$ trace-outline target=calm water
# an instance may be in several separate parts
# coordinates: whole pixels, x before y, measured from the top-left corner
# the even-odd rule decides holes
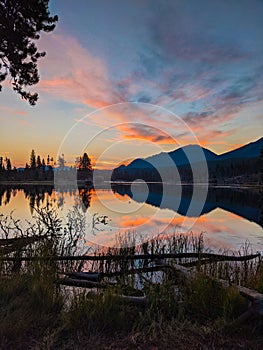
[[[221,188],[209,188],[208,193],[204,193],[202,187],[194,190],[191,186],[165,186],[153,184],[148,185],[137,183],[132,185],[126,184],[118,185],[114,184],[104,185],[98,189],[80,188],[76,190],[65,187],[55,190],[53,186],[36,185],[18,186],[0,186],[0,213],[6,215],[13,211],[13,217],[23,220],[32,220],[33,211],[31,206],[42,207],[48,204],[56,209],[61,217],[65,220],[67,213],[74,206],[78,207],[81,213],[85,214],[86,224],[86,239],[96,244],[107,245],[116,244],[116,236],[123,235],[127,232],[132,232],[139,242],[155,236],[163,232],[170,234],[176,232],[205,232],[205,240],[211,247],[237,250],[244,245],[246,241],[250,241],[254,251],[263,249],[262,211],[261,204],[261,195],[257,190]]]

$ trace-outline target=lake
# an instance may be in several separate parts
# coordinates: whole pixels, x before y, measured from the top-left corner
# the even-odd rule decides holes
[[[118,184],[114,183],[102,184],[95,189],[86,187],[72,188],[66,186],[55,189],[53,185],[0,185],[0,213],[6,215],[13,211],[13,217],[19,219],[23,222],[33,220],[34,213],[33,206],[41,208],[48,204],[55,209],[64,221],[68,213],[73,207],[78,208],[85,217],[86,223],[85,228],[86,240],[92,243],[107,246],[116,244],[116,239],[119,235],[124,236],[129,232],[138,243],[162,234],[187,233],[191,232],[196,233],[204,232],[206,244],[215,250],[222,249],[238,250],[248,242],[253,246],[253,251],[263,250],[263,240],[261,196],[259,190],[246,188],[209,187],[207,194],[201,186],[197,187],[155,184],[137,183],[130,184],[126,183]]]

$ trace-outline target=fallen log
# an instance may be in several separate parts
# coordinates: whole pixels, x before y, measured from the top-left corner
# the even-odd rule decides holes
[[[66,275],[69,278],[74,279],[78,279],[92,281],[98,281],[102,278],[102,274],[94,272],[63,272],[62,274]]]
[[[145,273],[155,272],[164,270],[168,269],[172,269],[172,265],[157,265],[149,267],[137,268],[118,271],[106,273],[102,272],[61,272],[61,274],[63,274],[71,278],[81,279],[94,281],[98,281],[106,277],[107,278],[123,276],[132,274]]]
[[[34,235],[36,236],[23,237],[25,236],[20,237],[8,238],[4,239],[0,239],[0,246],[4,246],[22,242],[25,243],[33,243],[35,241],[40,240],[45,238],[47,237],[43,235],[41,236]]]
[[[28,245],[36,242],[45,238],[44,236],[31,236],[29,237],[20,237],[14,238],[0,239],[0,255],[5,255],[9,254],[18,250],[20,250]]]
[[[118,297],[124,301],[128,302],[129,303],[140,305],[145,305],[147,302],[147,297],[145,296],[133,296],[119,295]]]
[[[240,317],[240,320],[244,320],[249,316],[256,313],[257,314],[261,316],[263,316],[263,294],[249,288],[248,288],[241,286],[237,285],[234,287],[236,287],[240,294],[241,295],[250,301],[250,306],[247,312],[241,318],[242,314]],[[197,271],[192,269],[189,269],[183,266],[177,264],[173,264],[173,268],[180,272],[187,277],[195,277],[197,273]],[[226,288],[231,286],[231,285],[228,281],[221,279],[217,279],[217,280],[222,286]]]
[[[225,255],[209,253],[193,253],[173,253],[151,254],[146,254],[124,255],[92,255],[70,256],[42,256],[26,257],[28,256],[20,257],[5,257],[1,260],[6,261],[12,261],[16,260],[25,261],[44,260],[67,261],[116,261],[139,260],[145,260],[168,259],[180,259],[185,258],[210,259],[211,262],[218,261],[246,261],[254,259],[260,257],[260,253],[241,256],[229,255]]]
[[[76,287],[89,288],[99,288],[104,289],[107,287],[108,283],[107,284],[90,281],[84,280],[67,278],[63,278],[58,280],[57,283],[63,285]],[[133,296],[125,295],[113,294],[114,297],[122,301],[138,305],[144,305],[147,303],[147,299],[145,295],[143,296]]]
[[[103,277],[112,277],[117,274],[115,273],[108,274],[104,273],[97,273],[87,272],[89,273],[81,272],[68,272],[62,273],[70,277],[66,277],[57,281],[57,283],[64,285],[71,286],[89,288],[106,288],[108,284],[114,285],[114,283],[101,283],[97,281],[91,280],[88,278],[93,278],[98,280]],[[257,314],[263,317],[263,294],[249,288],[241,286],[235,286],[239,292],[242,296],[249,300],[250,304],[249,309],[236,320],[237,323],[243,322],[253,314]],[[193,278],[197,275],[197,271],[192,269],[187,268],[178,264],[173,264],[172,266],[168,265],[164,265],[147,268],[143,268],[131,270],[126,271],[126,273],[136,273],[143,272],[158,271],[165,268],[170,268],[180,272],[188,278]],[[119,297],[130,302],[140,304],[145,304],[147,300],[146,296],[141,297],[120,295]],[[221,279],[216,279],[222,286],[226,288],[232,286],[228,281]]]
[[[100,288],[105,289],[109,283],[105,284],[106,283],[101,283],[93,281],[86,280],[74,278],[70,278],[66,277],[57,280],[57,283],[61,285],[77,287],[90,288]]]
[[[240,286],[237,286],[237,290],[238,289],[240,294],[246,298],[251,302],[251,306],[250,307],[252,312],[260,315],[263,316],[263,294],[249,288],[244,287]]]

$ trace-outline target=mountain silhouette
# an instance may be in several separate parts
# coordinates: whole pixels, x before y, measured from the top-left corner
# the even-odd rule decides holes
[[[213,161],[217,159],[217,154],[209,150],[198,145],[188,145],[173,151],[166,153],[165,152],[146,158],[146,161],[150,161],[152,165],[165,166],[169,166],[169,162],[167,162],[167,158],[171,158],[176,165],[183,165],[191,163],[206,161]]]
[[[245,145],[233,150],[220,155],[217,157],[221,160],[229,159],[242,158],[255,158],[260,156],[260,152],[263,147],[263,137],[258,140]]]
[[[201,169],[207,164],[209,169],[209,176],[215,178],[219,176],[228,178],[245,174],[249,174],[253,172],[259,173],[259,162],[260,152],[263,147],[263,137],[255,141],[238,148],[219,155],[199,145],[188,145],[169,152],[164,152],[145,158],[138,158],[134,160],[126,166],[122,165],[114,170],[112,176],[112,181],[120,179],[133,181],[136,178],[142,178],[146,181],[159,181],[160,177],[157,172],[163,169],[167,169],[167,172],[176,166],[182,172],[179,174],[185,176],[186,180],[191,182],[191,177],[189,174],[190,167],[195,164]]]

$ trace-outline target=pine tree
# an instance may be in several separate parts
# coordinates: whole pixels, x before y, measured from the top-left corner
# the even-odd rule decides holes
[[[86,152],[83,155],[83,157],[80,157],[78,168],[81,170],[90,170],[91,172],[92,168],[91,161],[89,157]]]
[[[4,161],[2,155],[0,158],[0,171],[4,171],[5,170],[4,165]]]
[[[40,169],[42,165],[41,159],[39,155],[38,154],[36,164],[38,169]]]
[[[11,162],[10,158],[5,157],[7,158],[5,159],[6,165],[6,167],[7,171],[11,171],[12,169]]]
[[[32,169],[36,169],[36,155],[34,149],[31,151],[30,160],[30,168]]]

